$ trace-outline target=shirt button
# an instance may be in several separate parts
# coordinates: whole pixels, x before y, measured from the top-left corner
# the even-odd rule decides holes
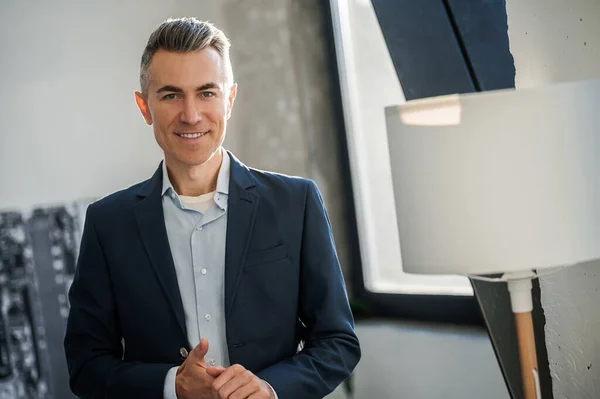
[[[214,366],[216,365],[216,361],[213,359],[212,358],[209,362],[210,366]]]
[[[208,321],[212,320],[211,319],[211,315],[210,314],[206,314],[205,316],[205,320]]]
[[[184,359],[188,357],[188,352],[186,348],[182,347],[181,349],[180,347],[180,354]]]
[[[203,268],[202,270],[201,268],[201,273],[202,275],[206,275],[207,274],[207,270]]]
[[[196,228],[196,230],[201,231],[202,230],[202,226],[200,226]]]

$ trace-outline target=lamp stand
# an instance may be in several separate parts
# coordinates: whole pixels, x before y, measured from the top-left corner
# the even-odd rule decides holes
[[[538,370],[536,351],[532,318],[532,312],[515,313],[515,319],[520,360],[524,394],[524,399],[537,399],[536,388],[536,378],[535,374]]]
[[[530,277],[511,279],[509,275],[508,280],[508,288],[510,293],[512,309],[515,316],[515,320],[523,386],[524,399],[541,399],[536,350],[532,313],[533,308],[531,291],[532,285]]]

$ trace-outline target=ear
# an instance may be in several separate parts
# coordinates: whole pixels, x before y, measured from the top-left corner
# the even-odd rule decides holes
[[[141,93],[136,91],[135,94],[135,98],[137,105],[141,112],[145,120],[148,125],[152,125],[153,121],[152,116],[149,109],[147,100],[145,96]]]
[[[229,119],[231,115],[231,113],[235,100],[237,93],[237,83],[234,83],[231,88],[230,91],[228,100],[227,119]]]

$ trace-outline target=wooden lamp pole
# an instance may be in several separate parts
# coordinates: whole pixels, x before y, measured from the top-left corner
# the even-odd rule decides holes
[[[524,399],[541,399],[536,348],[532,315],[533,306],[531,292],[532,285],[531,278],[523,278],[511,280],[509,276],[508,287],[510,293],[512,309],[515,316],[515,321],[523,386]]]

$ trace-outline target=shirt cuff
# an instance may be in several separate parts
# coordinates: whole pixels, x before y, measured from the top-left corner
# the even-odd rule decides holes
[[[277,399],[278,399],[278,396],[276,392],[272,386],[266,381],[265,382],[270,388],[274,395],[274,398]]]
[[[179,367],[172,367],[168,372],[166,376],[164,385],[163,394],[163,399],[177,399],[175,384],[176,380],[176,374]]]

